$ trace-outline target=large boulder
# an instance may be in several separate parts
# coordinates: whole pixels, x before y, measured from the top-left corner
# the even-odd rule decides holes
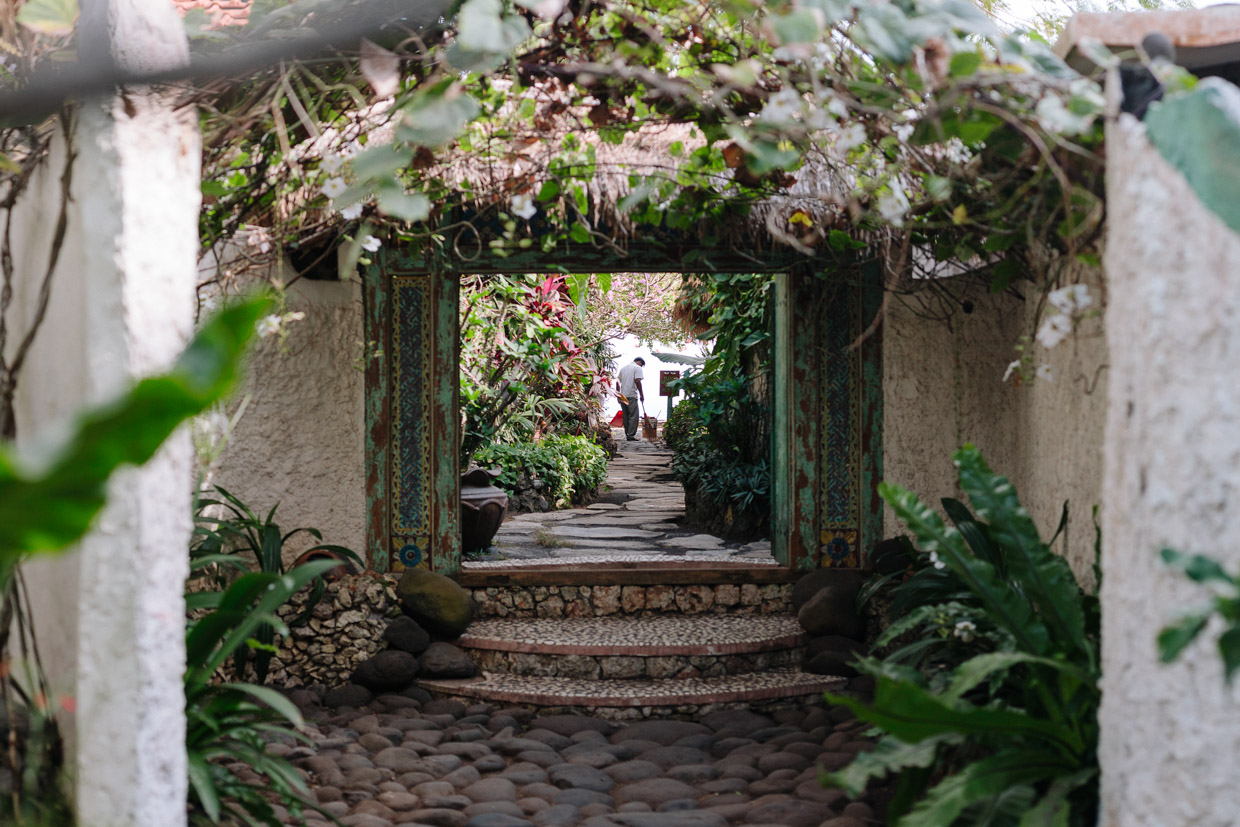
[[[859,673],[851,663],[865,654],[866,649],[863,643],[837,634],[812,639],[807,647],[804,670],[813,674],[834,675],[844,677],[854,677]]]
[[[470,657],[460,648],[444,642],[435,642],[430,645],[421,657],[421,668],[423,676],[429,678],[469,678],[476,674],[476,666]]]
[[[791,595],[792,612],[796,613],[817,593],[827,587],[834,588],[841,597],[851,594],[851,600],[855,603],[856,597],[865,581],[869,576],[868,572],[852,569],[819,568],[803,576],[794,584]]]
[[[473,603],[469,593],[450,578],[421,568],[413,568],[405,570],[395,590],[403,612],[432,634],[449,639],[455,639],[463,633],[473,619]]]
[[[812,636],[836,635],[859,639],[864,632],[864,623],[857,613],[855,604],[856,590],[851,588],[829,585],[814,593],[800,608],[797,614],[797,619],[801,626]]]
[[[384,640],[388,642],[390,648],[409,653],[416,656],[425,651],[430,644],[430,636],[416,621],[409,617],[403,615],[396,618],[390,622],[383,633]]]
[[[383,692],[403,689],[411,684],[419,671],[419,665],[417,659],[409,653],[396,650],[386,650],[375,655],[358,664],[351,677],[351,682],[375,692]]]

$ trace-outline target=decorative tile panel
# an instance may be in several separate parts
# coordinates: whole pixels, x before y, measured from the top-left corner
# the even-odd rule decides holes
[[[856,285],[824,282],[823,311],[820,328],[821,365],[820,428],[820,565],[826,567],[860,567],[862,558],[862,446],[864,378],[862,361],[864,348],[849,349],[863,331],[861,289]]]
[[[433,303],[431,275],[393,278],[391,388],[392,410],[391,522],[392,552],[391,568],[395,570],[428,564],[432,530],[433,463],[430,440],[432,408],[432,355]]]

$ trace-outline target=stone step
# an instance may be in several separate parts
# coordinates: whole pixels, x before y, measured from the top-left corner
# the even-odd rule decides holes
[[[541,677],[488,673],[479,678],[456,680],[419,680],[417,684],[438,697],[527,705],[546,709],[550,712],[582,712],[616,720],[703,714],[718,708],[737,707],[756,709],[795,704],[807,697],[844,689],[848,681],[841,677],[816,675],[791,669],[709,678],[646,680],[588,680],[558,677]]]
[[[668,615],[741,615],[750,617],[786,614],[790,611],[791,583],[781,582],[726,582],[733,579],[758,580],[765,574],[777,579],[783,570],[773,565],[692,561],[656,566],[644,561],[613,561],[607,564],[583,565],[533,565],[495,570],[482,563],[465,567],[458,579],[470,592],[478,608],[476,616],[479,620],[525,618],[563,619],[629,616],[652,617]],[[525,585],[514,581],[524,570],[548,583],[559,577],[571,583],[589,582],[592,578],[597,585]],[[675,576],[705,572],[718,576],[717,582],[676,583]],[[638,568],[655,582],[651,585],[621,585]]]
[[[806,636],[792,615],[702,615],[627,616],[559,619],[519,618],[480,620],[472,624],[457,644],[468,650],[483,671],[517,675],[598,680],[647,678],[652,679],[713,677],[793,667],[799,664]]]

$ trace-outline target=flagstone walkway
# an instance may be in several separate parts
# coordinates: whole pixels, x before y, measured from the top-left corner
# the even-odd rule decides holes
[[[483,555],[467,557],[462,566],[467,570],[589,563],[713,564],[729,567],[775,565],[768,539],[750,543],[729,543],[713,535],[693,533],[679,525],[684,516],[684,497],[681,485],[672,475],[670,467],[672,452],[646,440],[626,442],[620,436],[621,453],[611,461],[602,499],[586,507],[513,516],[501,527],[492,550]]]

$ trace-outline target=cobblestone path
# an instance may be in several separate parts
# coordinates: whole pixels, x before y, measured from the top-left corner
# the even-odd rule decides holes
[[[746,544],[727,542],[709,534],[700,534],[684,529],[679,522],[684,516],[684,498],[681,484],[672,477],[670,466],[672,452],[648,441],[624,442],[621,436],[621,454],[610,462],[603,498],[587,507],[513,516],[502,526],[491,553],[465,560],[465,569],[507,568],[528,565],[656,561],[729,562],[751,565],[775,565],[768,539]]]

